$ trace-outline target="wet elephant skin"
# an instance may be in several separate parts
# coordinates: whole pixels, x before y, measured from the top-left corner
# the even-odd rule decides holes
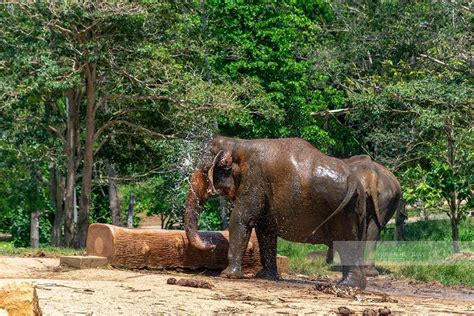
[[[366,197],[366,238],[367,242],[366,247],[366,254],[367,260],[366,265],[366,276],[375,276],[379,274],[375,268],[373,258],[375,254],[376,242],[380,237],[380,231],[392,217],[401,203],[401,187],[396,177],[387,169],[381,165],[375,162],[368,155],[359,155],[344,160],[363,185]],[[333,253],[331,247],[328,251],[327,261],[332,263]]]
[[[269,279],[277,279],[276,258],[277,237],[296,242],[321,243],[329,245],[334,241],[355,241],[363,239],[365,234],[365,195],[362,185],[346,163],[338,159],[325,155],[303,139],[263,139],[247,140],[224,137],[215,137],[205,146],[202,157],[193,174],[185,206],[185,230],[191,244],[201,250],[212,251],[213,245],[203,242],[197,233],[199,215],[203,205],[210,195],[217,194],[225,195],[234,200],[234,207],[231,213],[229,225],[230,238],[228,258],[229,264],[221,275],[232,278],[242,278],[241,263],[249,238],[251,229],[255,227],[259,243],[263,269],[256,276]],[[363,251],[357,242],[352,248],[339,251],[343,265],[343,277],[341,285],[365,287],[365,276],[359,265]]]

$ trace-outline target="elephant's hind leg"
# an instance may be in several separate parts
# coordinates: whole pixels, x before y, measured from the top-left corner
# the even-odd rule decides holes
[[[275,225],[265,219],[257,224],[256,231],[259,245],[262,268],[256,275],[257,278],[260,278],[272,280],[279,280],[279,275],[277,269],[276,257],[277,251],[277,234],[275,229]]]
[[[343,268],[343,276],[342,280],[337,283],[342,286],[358,287],[364,289],[366,286],[365,272],[361,264],[361,260],[363,251],[363,244],[358,241],[347,241],[345,242],[336,242],[337,246],[335,246],[336,250],[339,254],[341,259],[341,263]]]
[[[376,244],[380,237],[380,229],[375,219],[370,219],[367,229],[367,233],[366,253],[365,272],[366,276],[372,277],[380,275],[375,266]]]
[[[365,243],[364,239],[365,235],[365,218],[360,219],[360,214],[364,214],[365,206],[365,196],[359,193],[359,197],[355,198],[351,202],[347,207],[344,213],[341,214],[340,219],[337,223],[344,226],[338,230],[340,232],[339,241],[335,241],[333,244],[334,250],[337,251],[341,259],[341,264],[343,267],[343,277],[338,285],[365,288],[366,284],[365,272],[362,266]],[[358,208],[363,208],[359,210]]]

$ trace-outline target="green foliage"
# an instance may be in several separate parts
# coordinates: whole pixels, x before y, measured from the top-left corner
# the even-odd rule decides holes
[[[12,220],[13,221],[10,230],[12,234],[12,240],[15,247],[30,247],[30,233],[31,213],[24,210],[20,208],[15,210],[15,215]],[[48,217],[48,213],[43,212],[40,216],[39,220],[40,226],[40,240],[39,238],[40,245],[48,245],[50,241],[52,225]]]
[[[199,220],[199,229],[204,230],[211,231],[215,231],[222,230],[222,224],[219,206],[218,198],[213,198],[206,204],[201,213]]]
[[[314,121],[310,116],[311,112],[343,107],[344,103],[344,94],[330,85],[329,77],[315,69],[310,57],[312,50],[320,45],[321,24],[333,18],[329,5],[324,1],[310,2],[275,1],[268,3],[211,3],[206,7],[207,19],[207,44],[209,52],[209,65],[212,78],[222,78],[223,74],[234,80],[244,77],[249,77],[264,88],[266,98],[277,106],[272,109],[274,116],[266,116],[260,111],[254,112],[252,125],[246,126],[229,124],[220,120],[224,133],[244,137],[303,137],[325,151],[331,151],[335,144],[334,136],[324,130],[322,124]]]
[[[17,239],[25,243],[28,217],[33,210],[46,210],[44,241],[53,218],[48,180],[53,167],[65,176],[67,156],[64,151],[67,111],[66,94],[75,89],[84,90],[84,66],[97,65],[97,103],[94,177],[90,221],[109,222],[110,216],[105,178],[105,160],[115,165],[124,214],[131,192],[137,195],[137,212],[162,215],[166,227],[180,227],[189,178],[204,142],[217,133],[241,137],[303,137],[325,152],[340,157],[366,152],[396,172],[402,184],[405,199],[435,212],[443,211],[460,220],[473,208],[472,185],[474,181],[472,116],[473,90],[471,53],[473,17],[464,2],[390,1],[283,1],[258,2],[191,2],[178,6],[174,3],[150,1],[101,3],[94,6],[73,2],[8,3],[0,7],[0,93],[0,232],[15,227]],[[204,209],[199,224],[204,229],[220,229],[217,201],[211,199]],[[78,114],[79,134],[78,157],[83,149],[86,107],[85,97],[80,103]],[[314,120],[310,113],[349,107],[349,115]],[[84,161],[79,158],[77,169],[80,179]],[[460,235],[472,239],[462,223]],[[443,227],[447,239],[449,227]],[[433,227],[419,227],[429,232]]]
[[[181,207],[178,208],[177,205],[182,205],[184,202],[185,189],[179,188],[173,190],[173,176],[154,176],[156,177],[151,177],[146,181],[128,185],[124,185],[119,188],[122,196],[122,209],[124,212],[124,217],[126,217],[128,208],[130,195],[135,194],[136,201],[135,208],[135,212],[148,216],[157,214],[162,216],[163,226],[165,228],[173,228],[175,224],[179,223],[182,216]]]

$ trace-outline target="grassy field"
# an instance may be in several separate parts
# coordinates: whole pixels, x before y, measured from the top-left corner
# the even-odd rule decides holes
[[[80,255],[85,254],[85,250],[81,250],[66,248],[61,248],[46,246],[35,249],[31,248],[15,247],[13,246],[13,242],[5,241],[0,241],[0,255],[10,255],[32,257],[36,256],[43,257],[58,257],[64,255]]]
[[[392,242],[383,242],[378,246],[376,256],[376,264],[381,272],[416,279],[422,281],[438,281],[446,285],[454,285],[461,284],[474,287],[474,218],[463,222],[460,228],[461,249],[463,253],[459,255],[453,255],[450,240],[450,223],[446,220],[431,221],[410,223],[406,226],[405,241],[399,244]],[[312,275],[329,275],[337,272],[336,268],[325,263],[324,256],[327,246],[293,243],[279,239],[278,244],[278,253],[289,257],[291,272]],[[382,235],[382,240],[387,241],[393,240],[393,227],[388,227]],[[314,258],[309,258],[308,255],[315,252],[319,254]]]

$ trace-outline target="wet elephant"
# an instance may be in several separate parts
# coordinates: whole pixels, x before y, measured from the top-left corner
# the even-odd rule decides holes
[[[228,258],[228,266],[221,275],[231,278],[243,278],[241,270],[242,258],[246,248],[252,228],[255,227],[260,249],[262,270],[257,273],[257,277],[269,279],[278,279],[276,260],[277,236],[293,242],[321,243],[328,245],[335,241],[357,241],[363,239],[365,227],[365,197],[362,185],[343,161],[325,155],[303,139],[265,139],[247,140],[223,137],[216,137],[209,142],[204,149],[201,159],[193,173],[185,207],[185,230],[190,243],[198,249],[211,251],[214,246],[202,240],[197,233],[200,212],[209,195],[216,194],[225,195],[234,200],[234,206],[230,216],[229,229],[230,236]],[[360,266],[363,250],[358,241],[340,252],[343,264],[343,277],[339,284],[351,286],[365,287],[366,282],[363,270]]]
[[[368,155],[359,155],[344,160],[350,167],[354,174],[358,177],[364,188],[367,200],[366,201],[366,224],[367,222],[366,232],[367,236],[366,253],[367,258],[365,272],[367,276],[377,276],[378,272],[375,267],[374,261],[376,242],[380,237],[380,231],[392,217],[401,204],[401,187],[396,177],[387,169],[381,165],[375,162]],[[332,263],[334,251],[331,247],[328,251],[327,258],[328,263]]]

